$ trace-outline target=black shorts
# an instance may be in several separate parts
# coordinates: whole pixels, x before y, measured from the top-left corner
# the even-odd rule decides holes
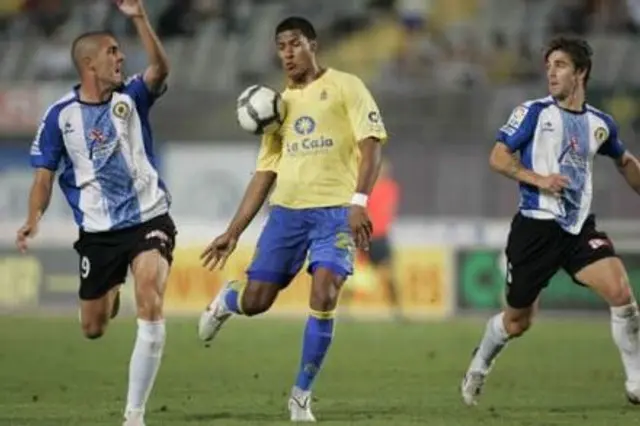
[[[529,308],[561,267],[573,278],[576,283],[582,285],[575,277],[578,272],[588,265],[604,258],[616,256],[613,244],[605,233],[597,230],[594,216],[590,215],[585,222],[580,233],[576,235],[565,232],[555,220],[544,220],[527,218],[519,213],[513,218],[506,248],[507,266],[507,276],[506,299],[509,306],[515,308]]]
[[[134,258],[142,252],[157,249],[166,260],[171,264],[173,251],[175,244],[176,229],[173,220],[166,214],[152,219],[139,225],[121,230],[92,233],[81,231],[78,239],[73,246],[80,256],[79,266],[80,282],[79,296],[81,300],[94,300],[100,298],[115,286],[125,282],[128,269]]]
[[[371,239],[368,252],[365,253],[371,263],[376,266],[388,263],[391,261],[392,253],[391,244],[388,236],[384,235],[384,236],[373,238]]]

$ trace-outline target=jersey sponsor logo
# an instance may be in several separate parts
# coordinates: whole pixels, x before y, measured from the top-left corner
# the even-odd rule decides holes
[[[104,142],[105,138],[104,135],[100,129],[95,129],[95,128],[90,131],[90,135],[91,141],[96,143],[100,143]]]
[[[322,152],[334,146],[334,139],[326,138],[322,136],[318,139],[314,139],[306,138],[299,141],[288,143],[285,145],[286,151],[289,154],[297,155],[298,154],[304,154],[317,153]]]
[[[113,107],[112,110],[112,114],[116,117],[122,120],[127,120],[129,116],[131,111],[130,107],[126,102],[122,101],[118,101]]]
[[[305,155],[321,153],[334,146],[334,142],[332,138],[327,138],[322,135],[318,138],[303,138],[303,139],[285,144],[285,147],[287,154],[294,155]],[[295,120],[293,127],[296,133],[301,136],[307,136],[313,133],[316,128],[316,124],[312,117],[306,116],[302,116]]]
[[[588,159],[584,156],[586,156],[587,152],[582,152],[581,147],[578,140],[576,136],[571,136],[566,146],[561,153],[559,159],[559,163],[562,165],[577,167],[581,169],[586,169],[588,166]]]
[[[295,132],[302,136],[308,135],[314,132],[316,127],[316,124],[312,117],[306,116],[302,116],[295,120],[294,124],[294,128]]]
[[[369,123],[369,131],[376,133],[380,133],[384,132],[384,128],[381,116],[379,112],[375,110],[369,112],[367,116]]]
[[[104,129],[94,128],[88,133],[88,137],[91,143],[89,149],[89,159],[93,161],[102,160],[108,158],[119,149],[119,146],[121,142],[119,138],[112,138],[110,132],[105,133]]]
[[[597,142],[601,144],[601,143],[605,142],[608,137],[608,132],[606,128],[602,127],[598,127],[594,132],[594,136]]]

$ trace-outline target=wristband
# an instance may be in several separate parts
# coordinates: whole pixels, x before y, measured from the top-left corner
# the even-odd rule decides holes
[[[351,204],[356,205],[363,207],[367,207],[368,198],[370,198],[365,194],[359,193],[355,193],[352,198],[351,200]]]

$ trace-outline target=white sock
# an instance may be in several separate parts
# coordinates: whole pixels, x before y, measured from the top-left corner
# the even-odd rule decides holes
[[[484,335],[475,353],[468,371],[478,371],[487,374],[493,361],[507,343],[509,338],[504,326],[503,317],[503,312],[491,318],[487,323]]]
[[[148,399],[154,383],[161,361],[165,340],[165,324],[164,320],[154,321],[149,321],[138,319],[137,321],[138,325],[137,336],[130,362],[129,375],[129,385],[128,389],[126,411],[129,412],[144,412],[146,403]]]
[[[611,307],[611,323],[613,339],[619,349],[627,378],[629,382],[640,384],[640,337],[639,333],[640,327],[640,318],[636,302],[628,305],[617,307]]]

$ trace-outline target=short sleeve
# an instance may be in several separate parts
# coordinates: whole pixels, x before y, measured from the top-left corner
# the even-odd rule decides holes
[[[143,74],[137,74],[126,81],[123,92],[127,94],[133,98],[138,108],[148,111],[152,107],[156,100],[164,94],[167,90],[167,85],[165,84],[156,92],[152,92],[144,81]]]
[[[268,171],[277,172],[278,167],[282,152],[282,144],[280,138],[277,134],[268,134],[263,136],[258,157],[256,169],[258,171]]]
[[[523,104],[515,108],[511,114],[505,125],[500,128],[496,137],[496,141],[503,143],[508,146],[511,151],[514,152],[522,148],[532,140],[540,113],[542,108],[539,104],[533,104],[528,106]]]
[[[603,127],[598,127],[595,131],[595,136],[596,140],[600,141],[604,138],[604,141],[598,150],[598,154],[610,157],[613,159],[619,159],[625,153],[626,149],[623,143],[619,138],[617,125],[612,118],[606,116],[605,123],[607,124],[607,128]]]
[[[45,114],[41,123],[38,129],[30,150],[30,159],[32,167],[37,168],[45,168],[53,171],[57,170],[64,151],[64,143],[61,129],[59,123],[59,109],[54,107],[49,109]]]
[[[382,142],[386,142],[388,136],[378,107],[373,97],[362,81],[353,75],[351,80],[345,83],[343,90],[348,117],[357,143],[369,137],[377,138]]]

